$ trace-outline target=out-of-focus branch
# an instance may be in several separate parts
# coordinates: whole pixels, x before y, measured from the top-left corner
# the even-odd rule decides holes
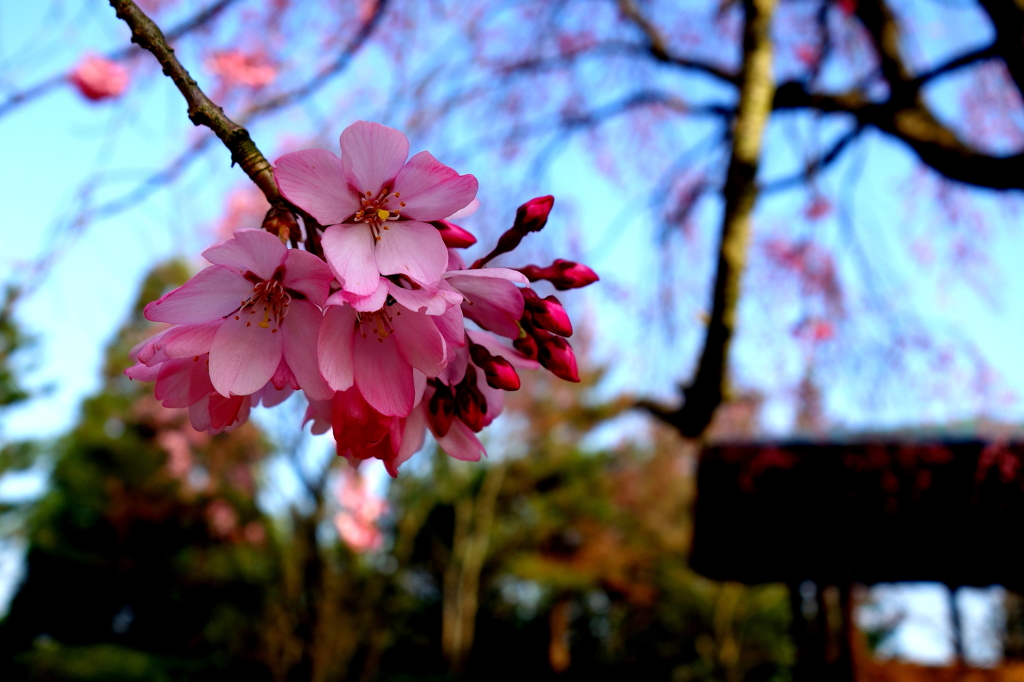
[[[641,31],[646,39],[646,51],[657,60],[663,63],[702,72],[732,84],[739,84],[742,78],[710,63],[683,58],[670,52],[664,37],[656,27],[642,13],[634,0],[619,0],[618,5],[621,13]]]
[[[826,152],[808,163],[802,171],[795,174],[765,183],[759,187],[759,191],[765,193],[778,192],[805,183],[837,160],[850,143],[857,139],[864,130],[864,126],[858,125],[851,130],[838,138]]]
[[[996,34],[995,49],[1006,63],[1010,74],[1022,95],[1024,95],[1024,42],[1022,38],[1024,34],[1024,7],[1021,3],[1014,0],[980,0],[980,4],[992,21]]]
[[[0,104],[0,118],[16,108],[33,100],[66,83],[67,79],[67,73],[60,73],[49,77],[42,81],[26,88],[11,95]],[[205,25],[237,0],[219,0],[167,31],[165,39],[171,42]],[[110,60],[122,60],[135,53],[136,47],[129,46],[112,51],[104,56]]]
[[[281,196],[274,180],[271,165],[252,141],[247,130],[227,117],[221,108],[209,99],[177,58],[160,29],[132,0],[110,0],[110,4],[132,31],[132,42],[152,53],[163,67],[163,71],[176,85],[188,104],[188,118],[196,125],[203,125],[211,129],[231,152],[233,162],[238,164],[272,204],[281,202]]]
[[[771,113],[775,88],[772,66],[771,20],[776,0],[744,0],[743,64],[731,154],[724,191],[725,203],[711,313],[703,349],[693,382],[683,390],[685,399],[681,409],[669,411],[644,404],[653,414],[675,427],[684,437],[697,438],[703,435],[726,394],[727,365],[732,338],[735,330],[742,275],[745,268],[751,231],[751,219],[758,192],[756,177],[765,127]]]

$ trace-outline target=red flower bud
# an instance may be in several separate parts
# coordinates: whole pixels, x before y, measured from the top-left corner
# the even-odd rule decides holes
[[[570,261],[558,259],[550,266],[544,268],[534,265],[529,265],[519,269],[530,281],[545,280],[552,282],[556,289],[561,291],[571,289],[584,287],[599,280],[598,275],[590,268],[585,265]]]
[[[478,344],[472,344],[470,348],[470,354],[473,362],[484,371],[487,384],[493,388],[509,391],[518,390],[522,384],[514,367],[503,356],[492,356],[486,348]]]
[[[532,329],[528,319],[529,313],[524,312],[523,318],[520,322],[523,332],[520,337],[513,341],[513,346],[529,359],[536,360],[538,357],[539,348],[537,343],[531,335]]]
[[[78,64],[68,76],[69,81],[74,85],[83,96],[92,101],[98,101],[119,97],[128,86],[130,78],[128,71],[121,65],[105,58],[93,55],[87,55]]]
[[[435,434],[438,438],[446,436],[454,420],[456,409],[455,399],[450,388],[444,384],[436,381],[436,389],[428,403],[428,418]]]
[[[262,224],[263,229],[278,237],[282,243],[287,244],[290,240],[294,245],[302,234],[295,218],[291,211],[279,204],[275,204],[267,211]]]
[[[514,225],[512,229],[524,236],[528,233],[539,231],[545,226],[554,202],[554,197],[549,195],[532,199],[518,208]]]
[[[533,326],[552,332],[561,336],[568,337],[572,335],[572,325],[566,312],[556,297],[552,295],[542,299],[531,289],[527,288],[522,290],[524,298],[525,310],[530,313]]]
[[[465,248],[471,246],[476,243],[476,239],[470,232],[455,224],[445,220],[440,220],[429,223],[439,230],[442,238],[445,244],[448,248]]]
[[[475,432],[483,430],[487,408],[486,399],[478,387],[476,381],[476,369],[471,363],[467,366],[465,378],[456,386],[455,396],[456,413],[461,420]]]
[[[479,268],[494,258],[515,249],[526,234],[541,230],[546,224],[548,216],[553,206],[554,197],[549,195],[532,199],[518,208],[514,224],[511,228],[501,235],[495,248],[486,256],[478,260],[472,265],[471,269]]]
[[[541,337],[537,339],[539,350],[537,359],[542,365],[558,377],[571,382],[580,382],[577,366],[576,359],[571,347],[566,340],[559,336],[538,330],[534,335]]]

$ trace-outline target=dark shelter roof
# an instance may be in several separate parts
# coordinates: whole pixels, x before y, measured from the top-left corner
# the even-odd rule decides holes
[[[895,442],[891,440],[822,443],[794,442],[713,445],[702,453],[699,464],[691,564],[696,571],[710,578],[748,583],[813,581],[828,584],[910,581],[940,581],[952,586],[1001,584],[1014,591],[1024,591],[1024,441],[939,440],[926,442]]]

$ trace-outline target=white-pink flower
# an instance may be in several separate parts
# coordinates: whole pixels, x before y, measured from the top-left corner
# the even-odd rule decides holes
[[[319,308],[326,301],[331,274],[324,262],[307,252],[286,248],[274,235],[258,230],[239,230],[231,239],[207,249],[202,255],[214,265],[202,270],[187,283],[146,306],[146,319],[184,325],[208,325],[215,328],[209,350],[209,375],[214,389],[224,397],[253,394],[277,376],[277,384],[294,383],[314,399],[327,399],[333,394],[319,373],[316,350],[322,315]]]
[[[419,284],[433,284],[441,278],[447,262],[447,251],[438,230],[426,221],[444,219],[471,203],[477,191],[477,180],[471,175],[460,175],[425,151],[408,158],[409,142],[403,133],[379,124],[359,121],[346,128],[340,136],[341,158],[326,150],[310,149],[284,155],[275,162],[275,177],[283,195],[324,225],[329,225],[321,240],[327,261],[345,291],[365,297],[377,289],[379,275],[405,274]]]
[[[99,101],[120,96],[128,87],[130,79],[129,72],[122,65],[108,59],[94,55],[87,55],[76,66],[68,76],[69,80],[83,96],[92,101]]]

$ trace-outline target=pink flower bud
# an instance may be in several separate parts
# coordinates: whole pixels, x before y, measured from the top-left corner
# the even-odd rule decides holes
[[[531,281],[546,280],[551,282],[558,291],[584,287],[599,280],[598,275],[590,268],[585,265],[557,258],[552,265],[544,268],[534,265],[529,265],[518,269]]]
[[[446,220],[440,220],[436,221],[431,221],[431,225],[438,229],[447,248],[465,248],[471,246],[476,243],[476,239],[471,233],[459,226]]]
[[[478,344],[472,344],[470,348],[470,354],[473,362],[484,371],[487,384],[493,388],[509,391],[519,390],[521,383],[515,368],[504,357],[491,355],[487,349]]]
[[[538,359],[541,364],[558,377],[571,382],[580,382],[576,359],[571,347],[565,339],[559,336],[538,330],[534,334],[539,346]]]
[[[524,355],[527,359],[534,360],[538,359],[539,348],[537,343],[532,336],[527,333],[513,341],[513,346]]]
[[[80,61],[68,77],[70,82],[74,85],[83,96],[92,101],[99,101],[120,96],[128,86],[130,78],[127,70],[122,66],[110,60],[93,55],[88,55]]]
[[[536,327],[565,337],[572,336],[572,327],[571,322],[566,312],[556,297],[552,295],[542,299],[531,289],[527,288],[522,290],[524,298],[525,310],[531,314],[531,322]]]

